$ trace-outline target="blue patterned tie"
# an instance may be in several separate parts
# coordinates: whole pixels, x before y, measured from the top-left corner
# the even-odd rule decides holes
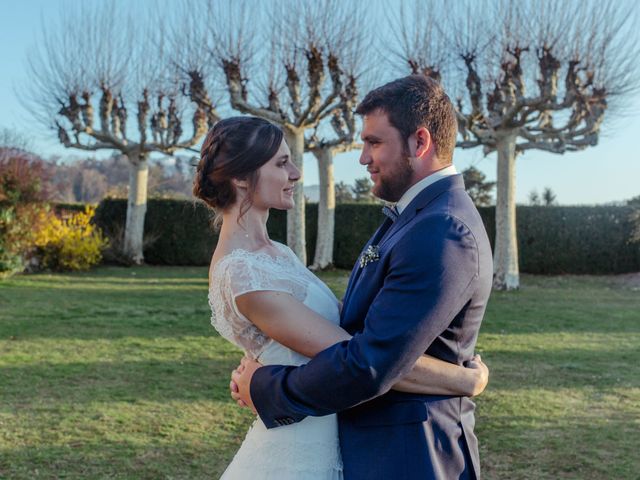
[[[399,215],[396,206],[389,206],[385,205],[382,210],[383,214],[385,215],[393,221],[391,222],[395,222]]]

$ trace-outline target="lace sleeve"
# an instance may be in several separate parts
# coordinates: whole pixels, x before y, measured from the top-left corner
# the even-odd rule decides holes
[[[238,346],[255,358],[260,354],[270,339],[237,309],[236,298],[240,295],[255,291],[278,291],[290,294],[299,301],[303,301],[306,295],[307,283],[292,267],[290,258],[273,258],[266,254],[255,253],[238,250],[220,260],[212,272],[209,300],[212,311],[211,323],[221,336]]]

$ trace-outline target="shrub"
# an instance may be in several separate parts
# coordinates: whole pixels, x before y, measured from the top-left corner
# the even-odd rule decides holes
[[[0,202],[7,204],[32,203],[43,201],[46,196],[45,187],[48,174],[46,165],[43,160],[33,154],[17,149],[0,147]]]
[[[84,212],[74,213],[67,219],[61,219],[50,211],[42,215],[41,224],[35,239],[35,243],[41,267],[56,270],[86,270],[100,262],[102,258],[101,252],[107,245],[107,241],[99,229],[92,222],[95,211],[94,207],[87,206]]]
[[[33,248],[33,242],[39,219],[46,208],[42,203],[45,194],[43,190],[43,180],[46,175],[44,162],[37,157],[21,150],[12,148],[0,147],[0,272],[10,273],[24,270],[25,260]]]
[[[46,211],[44,205],[32,203],[28,204],[8,205],[0,205],[0,273],[11,273],[23,270],[28,256],[33,249],[35,237],[42,214]]]

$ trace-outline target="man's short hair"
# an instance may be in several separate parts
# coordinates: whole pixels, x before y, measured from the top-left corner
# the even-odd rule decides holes
[[[356,114],[365,115],[379,110],[387,114],[390,124],[399,131],[405,144],[410,136],[420,127],[424,127],[429,131],[435,146],[437,156],[442,163],[447,164],[451,163],[455,146],[457,133],[457,122],[454,108],[449,98],[440,84],[434,80],[423,75],[411,75],[393,81],[375,89],[368,93],[356,109]]]

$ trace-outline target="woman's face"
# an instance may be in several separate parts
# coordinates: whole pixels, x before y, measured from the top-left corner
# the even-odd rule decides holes
[[[300,178],[300,171],[292,161],[289,148],[285,141],[283,140],[276,154],[265,164],[258,171],[259,174],[257,186],[253,194],[253,202],[254,206],[265,209],[274,208],[284,210],[294,208],[294,203],[293,196],[295,184]]]

